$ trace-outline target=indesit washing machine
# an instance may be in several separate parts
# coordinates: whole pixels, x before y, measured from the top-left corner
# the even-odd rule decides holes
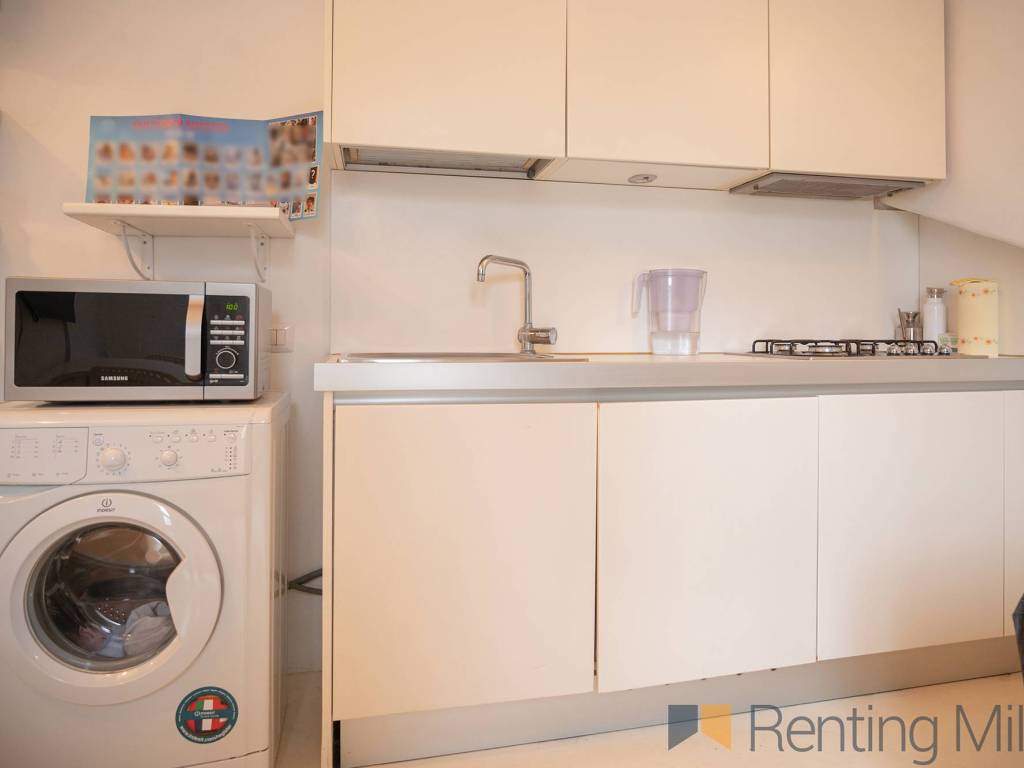
[[[197,765],[272,768],[280,720],[283,594],[286,588],[282,559],[282,505],[287,396],[270,394],[253,403],[224,405],[64,406],[8,402],[0,411],[0,764],[38,768],[166,768]]]

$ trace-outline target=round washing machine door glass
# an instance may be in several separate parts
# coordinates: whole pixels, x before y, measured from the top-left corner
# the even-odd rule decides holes
[[[104,523],[79,529],[63,537],[40,560],[29,579],[26,607],[30,627],[37,641],[55,658],[72,667],[95,672],[116,671],[143,663],[161,651],[177,635],[166,592],[167,581],[183,558],[167,540],[158,533],[138,526],[121,523]]]
[[[205,535],[187,515],[164,501],[135,493],[113,492],[75,497],[61,502],[38,515],[16,535],[0,556],[0,616],[10,617],[10,633],[0,632],[0,654],[28,681],[47,694],[75,703],[100,705],[128,701],[147,695],[179,677],[203,650],[215,628],[220,609],[222,586],[218,561]]]

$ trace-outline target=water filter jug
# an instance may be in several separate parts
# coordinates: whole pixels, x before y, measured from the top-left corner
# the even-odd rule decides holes
[[[632,311],[634,316],[639,315],[644,289],[647,289],[648,323],[651,352],[655,354],[690,355],[697,353],[699,344],[701,310],[707,282],[707,272],[701,270],[676,268],[672,269],[658,269],[638,274],[634,279],[633,288]]]

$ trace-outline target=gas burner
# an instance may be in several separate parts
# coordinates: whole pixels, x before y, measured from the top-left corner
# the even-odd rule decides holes
[[[855,355],[855,349],[850,342],[833,340],[796,339],[786,340],[756,340],[751,348],[753,353],[781,356],[812,357],[847,357]]]
[[[952,352],[948,347],[940,347],[933,341],[887,339],[885,340],[843,339],[837,340],[812,339],[762,339],[754,342],[750,351],[754,354],[763,354],[775,356],[811,357],[874,357],[925,356],[948,355]]]

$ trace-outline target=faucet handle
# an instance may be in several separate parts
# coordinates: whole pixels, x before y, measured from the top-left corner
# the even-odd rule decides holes
[[[535,328],[531,326],[520,328],[518,335],[519,343],[531,345],[536,344],[552,345],[556,343],[557,339],[557,329],[552,327],[544,328]]]

